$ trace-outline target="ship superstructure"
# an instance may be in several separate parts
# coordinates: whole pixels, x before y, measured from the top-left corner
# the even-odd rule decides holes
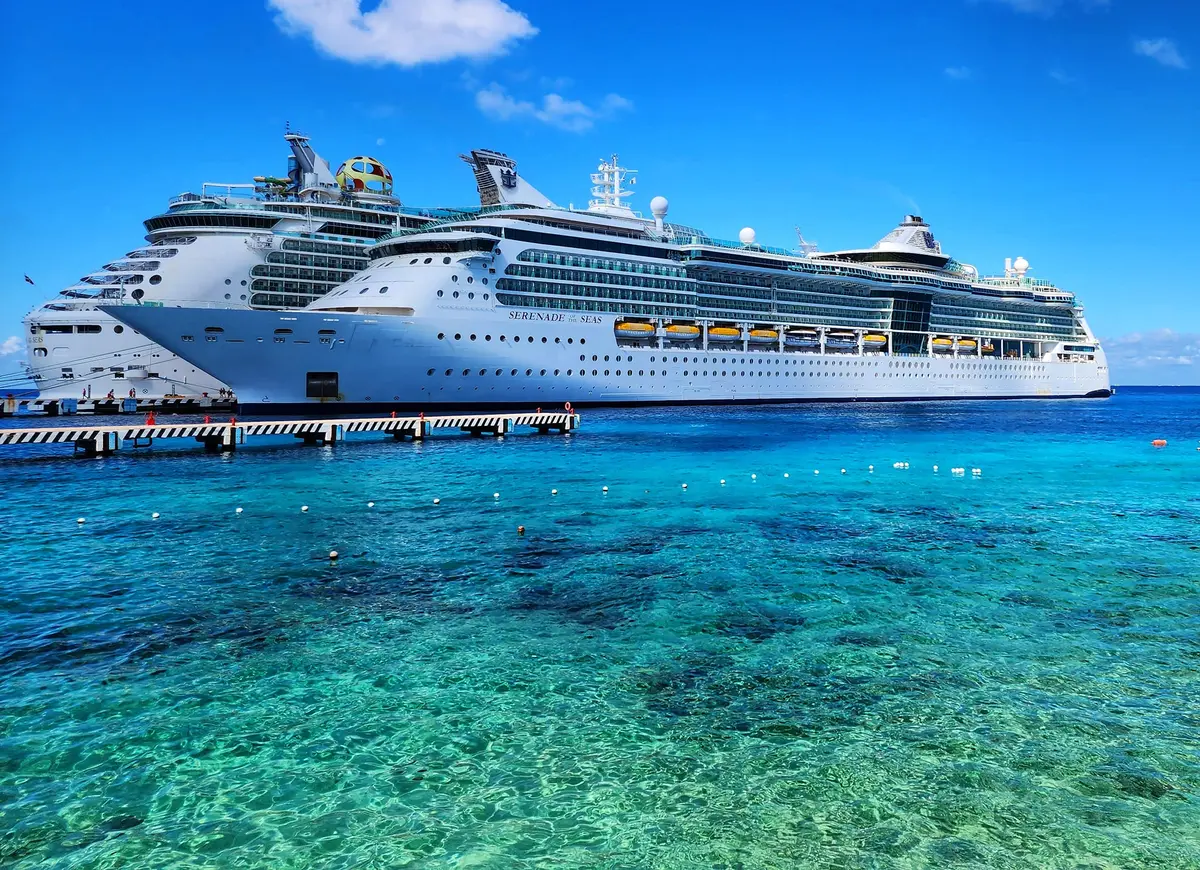
[[[586,211],[556,207],[490,152],[471,153],[484,207],[415,229],[399,231],[373,245],[369,267],[298,313],[114,307],[114,314],[197,363],[231,379],[242,401],[257,406],[377,408],[534,404],[1106,396],[1110,391],[1106,360],[1073,295],[1032,276],[1023,257],[1007,264],[1004,276],[989,279],[945,254],[922,217],[911,215],[871,248],[824,253],[810,245],[791,251],[761,245],[750,227],[731,243],[667,220],[667,199],[653,197],[650,218],[639,216],[627,203],[632,174],[611,157],[593,174],[594,196]]]
[[[199,193],[190,192],[171,198],[166,211],[144,220],[145,242],[68,287],[26,316],[29,373],[43,400],[136,396],[140,399],[216,394],[226,383],[154,343],[100,310],[102,304],[124,303],[145,306],[180,305],[253,309],[301,308],[350,278],[368,264],[367,246],[397,231],[419,227],[451,212],[407,209],[394,194],[392,174],[375,158],[357,156],[344,162],[336,173],[313,149],[307,136],[290,131],[284,136],[292,151],[285,177],[261,176],[246,184],[203,184]]]

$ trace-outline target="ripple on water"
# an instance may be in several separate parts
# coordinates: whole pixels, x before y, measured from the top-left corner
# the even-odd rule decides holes
[[[39,463],[37,475],[8,475],[0,512],[9,558],[0,562],[0,863],[15,867],[811,867],[1192,868],[1200,865],[1200,768],[1197,764],[1200,562],[1195,526],[1200,463],[1144,446],[1150,428],[1179,442],[1181,421],[1200,419],[1200,400],[1123,394],[1112,402],[748,408],[589,412],[579,437],[352,445],[344,450],[247,449],[229,457],[185,455]],[[986,467],[983,481],[932,474],[932,465]],[[89,523],[77,529],[73,507],[84,491]]]

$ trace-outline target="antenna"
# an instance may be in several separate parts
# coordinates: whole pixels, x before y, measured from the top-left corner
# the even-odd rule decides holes
[[[592,193],[595,198],[589,201],[589,210],[611,213],[632,215],[632,210],[622,200],[631,196],[632,192],[621,187],[626,180],[631,188],[636,182],[636,171],[619,166],[618,155],[613,154],[608,161],[601,161],[596,172],[591,174],[591,180],[593,184]]]

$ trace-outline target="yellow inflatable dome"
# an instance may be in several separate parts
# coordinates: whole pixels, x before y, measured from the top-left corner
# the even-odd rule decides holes
[[[391,172],[373,157],[357,156],[346,161],[339,167],[336,177],[339,184],[344,190],[355,192],[364,192],[390,195],[394,187]]]

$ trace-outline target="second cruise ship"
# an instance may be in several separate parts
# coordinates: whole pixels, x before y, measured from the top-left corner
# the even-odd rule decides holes
[[[1009,260],[1001,277],[986,277],[946,255],[923,218],[911,214],[872,247],[834,252],[788,251],[760,245],[752,228],[743,229],[737,242],[716,240],[697,229],[665,221],[669,203],[661,196],[650,201],[651,219],[637,215],[627,203],[632,172],[607,159],[592,176],[594,197],[586,210],[557,207],[522,178],[502,153],[471,152],[482,208],[418,228],[398,231],[372,246],[370,267],[300,311],[276,312],[116,305],[108,312],[232,385],[249,410],[338,413],[347,411],[531,405],[866,400],[1109,396],[1111,391],[1105,355],[1073,295],[1031,275],[1025,259]]]
[[[29,353],[27,369],[43,404],[62,399],[101,399],[111,392],[116,398],[158,399],[169,396],[215,394],[226,385],[219,377],[147,340],[100,310],[100,305],[127,302],[134,304],[264,309],[300,308],[347,280],[368,264],[367,246],[394,232],[419,227],[450,212],[404,208],[394,193],[391,173],[374,157],[353,157],[334,172],[302,133],[289,132],[284,136],[292,151],[285,177],[261,176],[246,184],[203,184],[199,193],[187,192],[171,199],[167,211],[144,220],[145,243],[84,277],[29,313],[25,320]]]

